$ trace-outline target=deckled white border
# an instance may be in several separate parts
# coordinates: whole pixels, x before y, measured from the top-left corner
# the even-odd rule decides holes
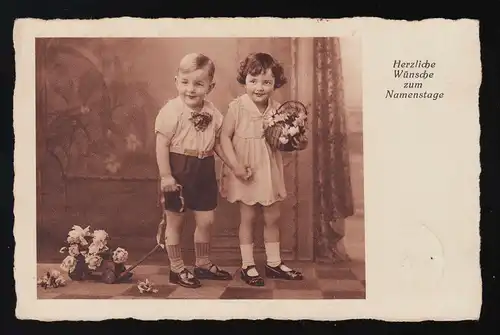
[[[477,22],[470,20],[455,21],[438,19],[417,22],[391,21],[374,18],[356,18],[336,20],[284,19],[263,18],[257,19],[156,19],[117,18],[97,20],[61,20],[47,21],[28,19],[15,21],[14,42],[16,53],[16,81],[14,101],[15,155],[15,274],[18,302],[16,313],[19,318],[46,320],[95,320],[132,317],[145,320],[168,319],[212,319],[251,318],[338,320],[356,318],[374,318],[386,320],[444,320],[477,319],[481,304],[481,282],[479,264],[479,132],[477,99],[481,76]],[[243,37],[292,36],[297,37],[330,36],[346,37],[358,34],[363,37],[363,102],[367,295],[367,300],[268,301],[176,300],[90,301],[36,300],[35,203],[35,104],[34,37]],[[444,90],[449,98],[433,103],[417,101],[388,101],[383,98],[386,87],[395,87],[394,80],[390,77],[392,60],[395,56],[409,60],[423,57],[434,58],[441,65],[436,72],[442,76],[428,87]],[[425,261],[431,254],[436,262]]]

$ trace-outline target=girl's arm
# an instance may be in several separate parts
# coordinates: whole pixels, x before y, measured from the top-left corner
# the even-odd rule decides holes
[[[229,166],[230,169],[234,171],[236,169],[241,166],[238,161],[235,153],[233,145],[231,140],[235,130],[235,119],[233,113],[229,112],[224,117],[221,130],[220,139],[216,145],[216,151],[218,146],[221,149],[223,158],[225,160],[225,164]]]
[[[230,107],[228,112],[224,118],[221,130],[220,139],[220,143],[222,150],[222,154],[227,164],[232,171],[235,176],[243,181],[249,181],[252,175],[252,173],[249,167],[243,166],[238,160],[231,140],[233,136],[235,131],[236,119],[234,114],[234,110]]]

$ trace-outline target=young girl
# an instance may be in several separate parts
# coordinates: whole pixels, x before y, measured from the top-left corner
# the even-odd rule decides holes
[[[271,148],[265,140],[263,119],[266,114],[279,107],[279,103],[271,99],[273,92],[287,83],[283,68],[273,57],[265,53],[255,53],[248,56],[241,64],[238,72],[237,81],[245,87],[246,93],[231,102],[223,122],[221,134],[221,144],[227,165],[224,165],[221,183],[221,195],[232,203],[239,202],[241,220],[239,230],[240,247],[242,259],[241,277],[248,285],[263,286],[265,282],[256,269],[253,254],[253,224],[257,209],[262,209],[265,223],[264,237],[267,260],[265,271],[267,277],[294,280],[304,279],[301,273],[286,266],[281,260],[278,220],[280,216],[280,202],[286,198],[282,157],[280,152]]]

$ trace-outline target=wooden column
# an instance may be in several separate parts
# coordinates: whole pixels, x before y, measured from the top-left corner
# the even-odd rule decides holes
[[[296,191],[298,204],[296,208],[297,226],[296,246],[297,250],[296,258],[299,260],[313,260],[314,256],[313,196],[313,153],[312,118],[314,78],[313,63],[313,42],[312,38],[296,38],[295,41],[294,63],[295,85],[295,90],[293,98],[300,101],[306,106],[309,113],[308,118],[308,132],[309,144],[307,148],[297,154],[296,164],[297,168],[297,189]],[[292,52],[294,51],[294,47],[292,47]]]

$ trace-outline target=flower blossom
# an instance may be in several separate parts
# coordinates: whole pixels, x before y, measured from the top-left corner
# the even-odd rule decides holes
[[[104,243],[102,244],[106,244],[108,237],[109,236],[107,232],[103,230],[95,230],[93,234],[93,242],[97,242],[98,241]]]
[[[103,260],[102,257],[101,257],[97,255],[91,254],[86,257],[85,262],[88,264],[88,268],[92,270],[96,270],[101,264]]]
[[[99,254],[97,253],[103,252],[108,250],[108,248],[104,241],[98,240],[96,240],[92,242],[88,248],[88,253],[92,255]]]
[[[280,138],[279,136],[279,141],[283,144],[289,143],[288,142],[289,140],[285,137],[281,136]]]
[[[61,269],[66,272],[73,272],[77,264],[77,262],[76,258],[70,255],[63,260],[60,266]]]
[[[68,250],[68,254],[71,256],[77,256],[80,252],[79,253],[79,248],[78,244],[73,244],[69,246]]]
[[[125,249],[118,247],[113,253],[112,257],[113,261],[114,262],[120,264],[120,263],[124,263],[127,261],[128,257],[128,253]]]

